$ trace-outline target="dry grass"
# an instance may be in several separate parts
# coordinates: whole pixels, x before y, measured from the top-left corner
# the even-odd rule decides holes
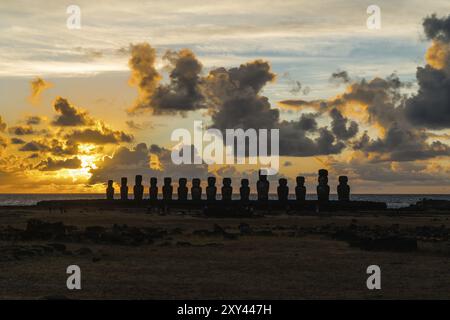
[[[323,235],[310,234],[291,236],[296,227],[315,227],[332,223],[339,225],[349,225],[352,221],[358,225],[387,226],[397,223],[403,228],[413,228],[417,226],[450,224],[446,216],[335,216],[318,217],[310,216],[278,216],[249,219],[215,219],[189,215],[168,215],[164,216],[131,210],[101,211],[72,209],[65,213],[30,210],[17,212],[3,209],[0,213],[0,225],[25,228],[27,219],[35,218],[47,221],[62,221],[67,225],[86,226],[101,225],[109,227],[114,223],[143,227],[156,227],[170,230],[181,228],[182,234],[170,235],[165,239],[149,245],[135,246],[126,246],[85,243],[66,243],[69,251],[88,246],[94,254],[84,256],[74,255],[55,255],[4,262],[0,262],[0,297],[18,299],[62,295],[69,298],[98,299],[209,299],[217,298],[238,299],[283,299],[362,298],[366,299],[450,298],[449,255],[420,250],[412,253],[370,252],[351,247],[345,242],[335,240]],[[241,236],[236,240],[228,240],[219,235],[199,236],[191,234],[194,230],[205,229],[212,230],[215,223],[231,233],[238,233],[240,222],[248,223],[253,229],[273,231],[274,235]],[[66,267],[72,264],[80,265],[82,272],[82,291],[69,291],[66,287]],[[366,267],[372,264],[380,265],[382,272],[382,290],[370,291],[366,288]],[[2,246],[10,245],[10,242],[1,242]]]

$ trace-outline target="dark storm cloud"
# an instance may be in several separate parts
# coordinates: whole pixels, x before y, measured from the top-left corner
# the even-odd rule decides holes
[[[142,44],[131,45],[131,56],[129,63],[132,72],[130,83],[137,86],[139,91],[139,98],[135,105],[131,108],[130,112],[133,113],[138,111],[151,110],[156,114],[184,112],[205,108],[204,97],[201,87],[201,77],[202,65],[192,52],[187,49],[183,49],[177,52],[168,50],[162,59],[168,61],[169,77],[169,84],[160,84],[161,77],[155,67],[156,57],[156,52],[148,43],[140,43]]]
[[[332,119],[331,125],[332,131],[336,137],[343,140],[347,140],[354,137],[358,132],[358,125],[355,121],[351,121],[347,118],[342,115],[338,110],[334,108],[329,113]]]
[[[92,120],[88,116],[86,112],[79,110],[74,106],[70,104],[67,100],[59,96],[54,103],[54,109],[59,115],[53,120],[52,124],[56,126],[79,126],[88,125],[92,124]]]
[[[316,131],[318,126],[316,119],[317,115],[318,114],[308,113],[303,113],[300,117],[298,124],[299,129],[303,131]]]
[[[210,71],[207,82],[209,91],[214,97],[216,104],[211,116],[213,123],[211,127],[223,130],[233,128],[249,129],[253,128],[260,129],[280,129],[280,155],[301,156],[306,156],[336,154],[342,151],[345,147],[344,143],[337,141],[336,137],[325,127],[318,129],[314,114],[303,114],[298,121],[280,121],[279,109],[272,109],[267,97],[262,95],[261,91],[264,86],[275,79],[275,74],[273,74],[268,63],[260,59],[231,69],[220,68]],[[317,136],[312,139],[308,134],[317,131]]]
[[[35,168],[41,171],[55,171],[63,169],[77,169],[81,167],[81,161],[80,159],[76,157],[62,160],[53,160],[55,159],[49,157],[46,161],[41,161]]]
[[[423,25],[426,36],[433,41],[433,45],[429,48],[426,56],[428,64],[424,67],[417,67],[416,77],[419,87],[418,93],[411,98],[406,102],[405,113],[407,118],[412,124],[432,129],[444,129],[450,127],[450,24],[450,16],[442,18],[433,15],[424,19]]]
[[[279,111],[276,109],[272,109],[267,97],[261,95],[261,89],[269,82],[275,80],[275,74],[271,71],[270,66],[267,62],[260,60],[256,60],[231,69],[220,68],[210,71],[207,80],[208,92],[214,105],[212,113],[212,127],[224,130],[224,129],[239,128],[245,129],[252,128],[274,128],[279,120]]]
[[[339,154],[345,147],[344,143],[336,140],[335,136],[325,127],[318,129],[318,136],[314,138],[307,137],[307,132],[299,128],[299,121],[284,121],[279,124],[280,136],[280,155],[291,156],[313,156],[320,155]]]
[[[191,51],[187,49],[183,49],[178,52],[170,51],[166,52],[164,59],[170,62],[168,67],[170,70],[169,77],[170,81],[168,85],[161,84],[156,90],[152,98],[152,106],[156,114],[160,113],[175,112],[182,112],[205,108],[204,99],[200,83],[200,74],[202,70],[202,65]]]
[[[346,91],[329,100],[314,100],[310,101],[300,100],[288,100],[280,101],[281,106],[291,107],[299,109],[308,108],[313,108],[320,113],[324,113],[336,108],[342,114],[346,113],[349,105],[354,104],[359,104],[365,106],[367,110],[363,111],[367,114],[368,122],[372,124],[377,123],[383,126],[387,126],[403,117],[403,108],[397,108],[403,104],[406,97],[400,90],[409,84],[402,83],[396,75],[393,74],[386,78],[375,78],[371,80],[364,79],[352,83],[347,86]]]
[[[427,66],[418,68],[416,75],[419,86],[418,94],[414,96],[406,102],[405,114],[407,118],[412,124],[432,129],[444,129],[450,127],[450,78],[448,72],[441,70],[437,70],[428,65]]]
[[[434,14],[424,19],[423,24],[424,31],[428,39],[433,39],[440,40],[446,42],[450,42],[450,15],[446,16],[448,17],[439,18]]]
[[[426,141],[428,137],[425,131],[414,130],[412,129],[408,130],[395,122],[391,127],[389,127],[384,137],[373,140],[365,133],[363,135],[354,145],[354,149],[366,152],[374,152],[380,155],[374,159],[376,160],[405,161],[420,160],[427,159],[439,156],[446,156],[450,155],[450,148],[446,145],[438,141],[427,143]]]

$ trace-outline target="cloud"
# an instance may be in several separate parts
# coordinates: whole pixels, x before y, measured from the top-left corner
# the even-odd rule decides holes
[[[416,77],[419,85],[418,93],[406,101],[405,111],[406,117],[412,124],[432,129],[441,129],[450,128],[450,25],[450,16],[441,19],[433,15],[424,19],[423,25],[426,36],[434,42],[428,50],[426,56],[428,64],[424,67],[417,67]]]
[[[434,39],[446,42],[450,42],[450,15],[446,17],[440,18],[437,17],[436,14],[434,14],[424,19],[423,24],[424,31],[428,39]]]
[[[92,184],[99,183],[105,183],[109,178],[119,182],[121,177],[128,177],[129,184],[133,185],[135,175],[140,174],[144,176],[144,184],[148,184],[150,177],[156,177],[161,180],[165,176],[172,177],[174,182],[181,177],[185,177],[189,179],[196,177],[204,179],[208,174],[208,168],[206,164],[192,165],[185,164],[176,165],[171,161],[170,151],[157,145],[152,145],[149,149],[145,143],[141,143],[136,145],[134,149],[130,149],[126,147],[119,147],[111,157],[107,156],[100,161],[96,163],[97,169],[91,169],[92,176],[88,182]]]
[[[37,125],[41,124],[41,123],[43,119],[42,117],[38,116],[29,116],[26,120],[26,124],[29,125]]]
[[[17,145],[21,144],[25,144],[25,141],[19,138],[11,138],[11,143]]]
[[[138,87],[139,97],[137,102],[130,110],[131,114],[140,111],[151,110],[155,114],[174,113],[178,112],[182,113],[207,107],[205,106],[200,80],[201,80],[200,74],[202,70],[202,65],[192,52],[187,49],[183,49],[177,52],[169,50],[164,54],[163,59],[168,61],[169,79],[169,84],[160,84],[161,77],[155,67],[156,57],[156,52],[148,43],[143,43],[131,46],[131,57],[129,61],[129,65],[132,71],[130,83]]]
[[[156,50],[147,43],[142,43],[134,45],[130,45],[131,57],[128,63],[131,70],[131,76],[129,80],[130,85],[137,86],[139,96],[135,104],[130,110],[130,112],[134,112],[151,108],[151,103],[153,95],[159,83],[161,76],[158,72],[155,66],[156,60]]]
[[[78,145],[72,141],[64,141],[54,138],[48,140],[46,139],[37,140],[33,140],[24,144],[23,146],[19,148],[19,151],[26,152],[34,152],[49,153],[56,156],[63,156],[74,155],[78,154]]]
[[[420,160],[432,158],[439,156],[446,156],[450,155],[450,148],[446,145],[438,141],[433,141],[431,144],[426,142],[428,137],[425,131],[413,130],[409,130],[397,123],[393,123],[391,127],[389,127],[384,137],[371,140],[366,132],[354,145],[354,149],[363,151],[367,153],[378,153],[373,157],[372,161],[405,161]]]
[[[272,109],[267,97],[260,95],[261,91],[264,86],[275,79],[275,75],[272,71],[268,62],[260,60],[255,61],[240,65],[240,67],[231,69],[219,68],[211,70],[207,78],[208,93],[214,107],[212,111],[212,127],[224,130],[224,129],[239,128],[245,129],[252,128],[274,128],[279,120],[279,111],[276,109]]]
[[[122,131],[115,131],[104,126],[99,129],[95,128],[89,128],[81,130],[75,130],[64,136],[69,141],[76,143],[92,143],[100,145],[107,144],[112,144],[124,142],[128,143],[133,140],[133,136]]]
[[[50,149],[48,146],[40,142],[36,141],[30,141],[32,142],[28,142],[25,144],[20,148],[19,147],[19,151],[28,152],[47,151]]]
[[[80,159],[76,157],[62,160],[53,160],[55,159],[49,157],[46,161],[41,161],[35,168],[41,171],[57,171],[63,169],[76,169],[81,168],[82,163]]]
[[[54,103],[54,110],[60,114],[54,118],[52,125],[65,127],[66,126],[77,126],[90,125],[94,123],[89,117],[86,112],[82,111],[78,109],[74,106],[69,103],[67,99],[58,96]]]
[[[381,165],[375,162],[366,162],[364,158],[356,157],[347,162],[340,162],[332,161],[330,164],[330,169],[333,175],[348,175],[351,183],[367,184],[374,183],[385,185],[397,185],[444,186],[449,184],[450,171],[448,167],[444,167],[439,165],[421,162],[392,162],[386,165]]]
[[[347,140],[354,137],[358,132],[358,124],[354,121],[349,121],[349,119],[342,116],[342,114],[335,108],[330,111],[330,115],[332,119],[331,125],[332,131],[336,137],[343,140]]]
[[[30,102],[35,105],[39,103],[41,95],[45,90],[52,87],[52,83],[48,82],[43,79],[39,77],[36,77],[35,79],[30,82],[31,86],[31,94],[29,97]]]
[[[170,81],[168,85],[163,85],[158,86],[152,98],[152,107],[155,113],[185,112],[205,108],[204,99],[200,82],[200,74],[202,70],[202,65],[196,57],[193,52],[187,49],[183,49],[178,52],[172,51],[167,51],[163,58],[170,62],[168,67],[170,70],[169,77]]]
[[[7,128],[7,124],[3,121],[2,117],[0,115],[0,132],[5,132],[6,128]]]
[[[347,71],[338,71],[331,74],[330,81],[332,82],[339,83],[344,83],[344,84],[352,82],[349,76]]]
[[[213,70],[209,73],[207,82],[210,94],[214,97],[216,106],[211,112],[212,123],[211,127],[223,130],[233,128],[254,129],[280,129],[280,155],[297,156],[306,156],[336,154],[341,152],[345,148],[345,144],[341,141],[326,127],[318,127],[314,114],[302,114],[297,121],[280,121],[279,109],[272,109],[267,97],[262,95],[261,91],[266,84],[274,80],[276,76],[272,72],[269,64],[261,59],[242,65],[238,68],[225,69],[221,68]],[[356,125],[350,124],[349,130],[345,127],[346,119],[342,119],[347,136],[353,135]],[[310,137],[309,133],[315,133],[315,137]],[[339,133],[343,134],[341,127]]]
[[[283,164],[284,167],[289,167],[293,165],[294,164],[290,161],[285,161]]]
[[[298,156],[302,157],[322,155],[337,154],[341,152],[345,147],[344,143],[336,139],[332,132],[329,131],[325,126],[317,129],[318,137],[312,138],[307,136],[307,131],[302,130],[299,126],[299,121],[284,121],[279,124],[280,136],[280,155],[291,156]]]
[[[0,147],[2,148],[6,148],[8,146],[7,142],[4,138],[0,136]]]
[[[147,128],[153,129],[153,125],[152,122],[148,121],[145,121],[141,123],[138,123],[132,120],[128,120],[125,122],[128,127],[129,128],[133,130],[138,130],[149,129]]]
[[[145,109],[152,110],[154,114],[178,112],[182,114],[187,111],[208,108],[207,114],[211,117],[211,127],[216,128],[223,131],[227,129],[280,129],[280,155],[299,155],[304,156],[334,154],[341,152],[346,146],[341,140],[346,140],[356,135],[358,128],[356,122],[350,121],[335,110],[333,114],[332,131],[325,127],[318,128],[314,115],[302,115],[298,121],[286,122],[280,120],[280,114],[278,109],[272,108],[268,98],[262,94],[263,87],[274,81],[276,77],[267,61],[256,60],[242,64],[238,67],[228,68],[221,67],[210,70],[206,76],[201,76],[202,65],[191,51],[184,49],[178,52],[168,51],[163,58],[169,61],[169,84],[159,84],[161,76],[155,68],[156,58],[156,51],[148,44],[131,45],[131,57],[129,63],[132,73],[130,82],[138,87],[139,97],[136,105],[131,109],[132,113]],[[315,133],[315,137],[310,137],[309,133]]]
[[[88,61],[98,59],[103,57],[103,52],[99,50],[93,48],[75,47],[74,50],[75,51],[83,55]]]
[[[11,134],[20,136],[27,135],[31,135],[35,133],[35,132],[31,126],[15,126],[9,128],[8,131]]]
[[[299,120],[298,125],[299,129],[303,131],[316,131],[318,127],[317,121],[316,120],[317,114],[311,113],[302,113]]]
[[[409,99],[406,103],[405,112],[406,117],[412,124],[432,129],[444,129],[450,127],[450,77],[445,71],[432,68],[429,64],[428,66],[418,68],[416,76],[419,84],[419,89],[418,94]]]

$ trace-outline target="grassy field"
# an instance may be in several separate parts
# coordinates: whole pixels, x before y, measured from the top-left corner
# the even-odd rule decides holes
[[[69,209],[63,213],[31,209],[1,209],[0,214],[0,298],[29,299],[63,297],[75,299],[306,299],[360,298],[365,299],[450,298],[450,279],[449,275],[450,255],[448,238],[449,218],[445,215],[430,214],[424,215],[347,214],[298,216],[278,215],[242,219],[230,218],[206,218],[195,212],[164,214],[135,209],[110,210],[86,209]],[[335,237],[336,230],[353,230],[351,226],[380,233],[392,229],[398,234],[419,239],[417,250],[394,251],[387,249],[369,250]],[[47,239],[25,232],[29,219],[36,219],[47,222],[62,222],[71,235]],[[68,290],[66,286],[66,267],[74,264],[81,268],[82,290]],[[366,267],[374,264],[381,267],[381,290],[368,290],[366,286]],[[419,237],[417,229],[426,226],[434,230],[426,241]],[[88,232],[86,228],[93,226],[103,230]],[[437,230],[445,234],[438,239],[433,234]]]

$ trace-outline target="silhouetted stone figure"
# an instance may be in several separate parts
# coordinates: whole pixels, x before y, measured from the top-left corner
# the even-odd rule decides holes
[[[242,179],[241,182],[241,186],[239,192],[240,190],[240,200],[245,202],[249,201],[250,190],[249,185],[249,180],[247,179]]]
[[[306,197],[306,187],[304,186],[305,180],[306,179],[302,176],[297,176],[296,178],[296,182],[297,184],[295,189],[296,199],[298,201],[304,202]]]
[[[318,200],[321,203],[325,203],[329,201],[329,198],[330,188],[328,185],[328,171],[325,169],[320,169],[318,172],[319,175],[318,180],[317,192]]]
[[[178,196],[178,200],[187,200],[188,191],[187,184],[187,179],[185,178],[179,178],[179,185],[177,191]]]
[[[201,200],[202,189],[200,185],[201,182],[200,179],[196,178],[195,177],[192,181],[191,193],[192,199],[192,200],[197,201]]]
[[[339,185],[337,186],[338,200],[341,201],[349,201],[350,199],[350,187],[348,184],[348,177],[346,176],[339,176]]]
[[[257,196],[259,201],[266,201],[268,200],[269,190],[269,182],[267,179],[267,175],[265,175],[261,174],[261,171],[259,171],[259,179],[257,182]]]
[[[168,201],[172,200],[173,188],[172,184],[171,186],[172,179],[169,177],[165,177],[164,180],[164,184],[162,188],[163,198],[163,200]]]
[[[155,177],[151,177],[150,180],[149,196],[150,200],[157,200],[158,192],[157,182],[157,178]]]
[[[135,178],[135,184],[133,188],[134,198],[134,200],[139,201],[141,201],[143,198],[144,186],[143,188],[142,181],[142,175],[136,175]]]
[[[206,188],[207,201],[212,201],[216,200],[217,187],[215,186],[216,180],[216,178],[214,177],[208,177],[208,185]]]
[[[127,200],[128,198],[128,192],[127,179],[126,177],[122,177],[121,180],[121,186],[120,190],[121,200]]]
[[[113,200],[114,198],[114,193],[113,180],[108,180],[108,185],[106,190],[106,194],[107,200]]]
[[[279,181],[279,185],[277,188],[278,200],[284,202],[288,200],[289,191],[289,187],[287,185],[287,179],[283,178],[280,178]]]
[[[231,201],[232,199],[232,188],[231,184],[232,182],[230,178],[223,178],[223,185],[221,189],[222,199],[222,200],[227,201]]]

